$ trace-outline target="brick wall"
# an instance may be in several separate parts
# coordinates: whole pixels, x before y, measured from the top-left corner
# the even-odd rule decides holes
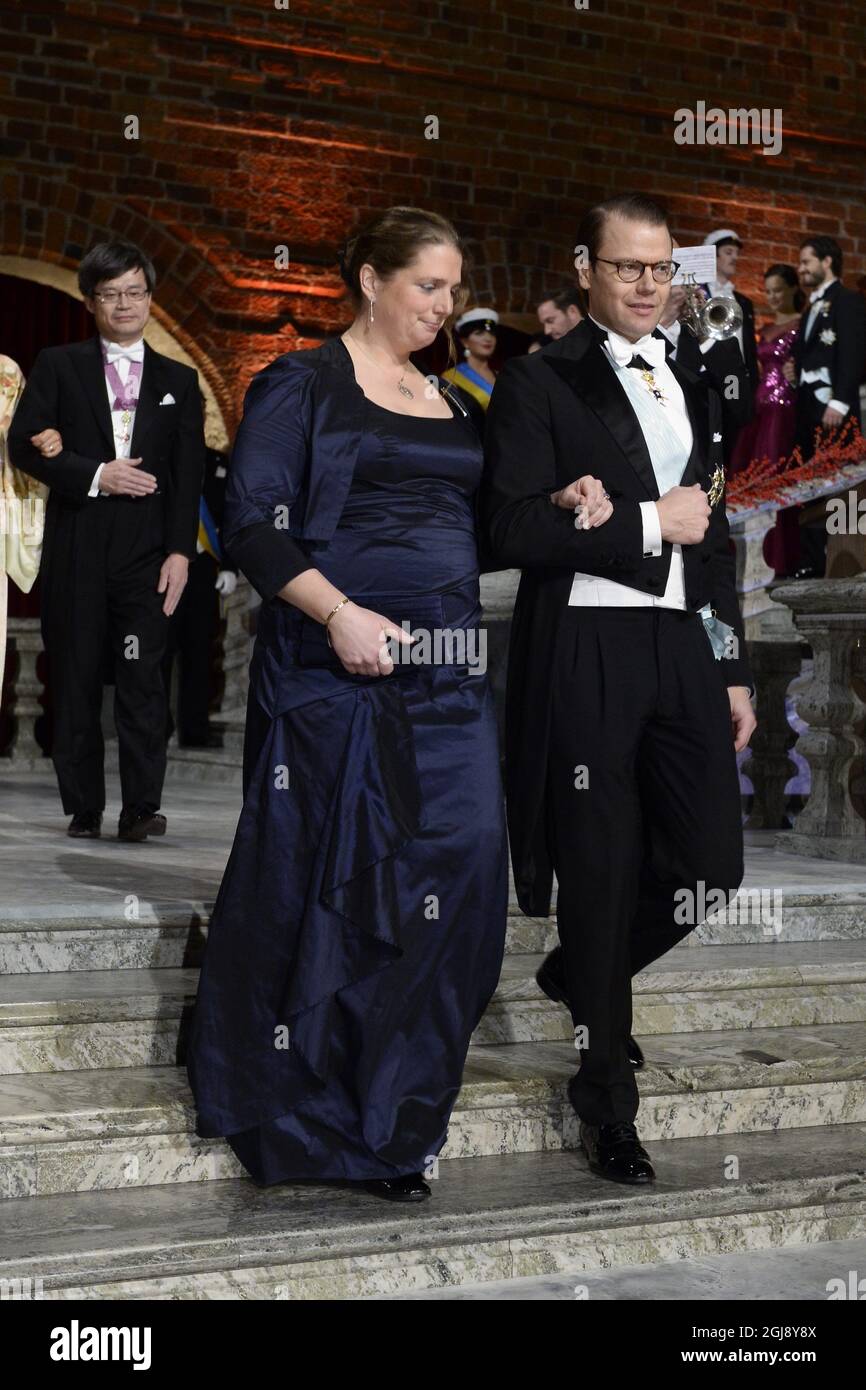
[[[250,374],[279,352],[314,341],[347,321],[332,251],[356,218],[395,202],[412,202],[448,213],[472,240],[476,291],[505,310],[530,311],[541,291],[569,277],[578,211],[598,195],[637,187],[667,201],[680,243],[700,239],[710,226],[733,225],[747,238],[738,284],[760,300],[761,271],[773,259],[793,260],[806,230],[831,232],[844,246],[849,283],[866,271],[864,95],[855,70],[866,39],[866,9],[860,0],[797,0],[772,8],[713,0],[672,0],[663,7],[612,0],[578,11],[569,0],[475,0],[475,4],[296,0],[226,5],[194,0],[71,0],[64,4],[8,0],[0,19],[0,43],[6,58],[0,83],[4,162],[0,253],[39,257],[72,267],[91,242],[110,231],[139,240],[158,264],[158,306],[188,351],[207,355],[207,374],[232,424]],[[775,158],[747,146],[680,146],[673,141],[674,110],[704,100],[708,106],[782,108],[785,143]],[[274,270],[274,246],[283,243],[291,250],[288,270]],[[124,138],[124,117],[140,121],[140,139]],[[425,117],[438,117],[439,139],[425,139]]]

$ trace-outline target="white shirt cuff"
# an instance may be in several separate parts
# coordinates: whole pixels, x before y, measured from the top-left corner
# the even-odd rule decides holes
[[[90,488],[88,492],[88,496],[95,497],[99,494],[99,481],[102,470],[105,466],[103,461],[98,467],[95,472]]]
[[[658,556],[662,555],[662,538],[659,517],[655,501],[645,501],[638,503],[641,511],[643,534],[643,557]]]
[[[828,403],[830,407],[831,407],[842,415],[846,415],[849,410],[849,405],[834,399],[831,399]]]
[[[701,353],[706,353],[720,340],[710,337],[708,337],[699,343],[699,346]]]

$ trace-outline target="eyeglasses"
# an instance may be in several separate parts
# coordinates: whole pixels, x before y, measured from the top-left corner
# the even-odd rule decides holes
[[[150,290],[138,288],[120,291],[112,290],[97,293],[93,296],[102,304],[115,304],[124,296],[134,303],[140,302],[150,294]]]
[[[674,276],[679,268],[679,263],[672,260],[662,261],[654,264],[650,267],[645,263],[635,260],[610,260],[606,258],[597,257],[593,259],[616,266],[616,275],[623,281],[628,283],[635,282],[642,278],[646,269],[651,268],[654,280],[659,283],[668,283]]]

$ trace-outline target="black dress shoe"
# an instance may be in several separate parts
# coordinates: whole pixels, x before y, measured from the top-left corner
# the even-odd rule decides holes
[[[580,1121],[580,1140],[589,1162],[590,1169],[599,1175],[621,1183],[640,1185],[654,1181],[655,1174],[647,1152],[640,1143],[635,1126],[632,1122],[619,1122],[597,1126]]]
[[[131,809],[124,808],[121,812],[118,824],[118,839],[126,841],[141,841],[150,836],[161,836],[165,834],[167,822],[165,815],[146,809],[135,808]]]
[[[544,960],[536,973],[536,982],[543,993],[554,1002],[570,1007],[561,965],[561,948],[557,947]],[[633,1036],[628,1036],[627,1053],[629,1061],[636,1071],[642,1069],[645,1064],[645,1056]]]
[[[431,1188],[419,1173],[388,1179],[367,1180],[364,1185],[367,1191],[387,1200],[402,1202],[419,1202],[431,1197]]]
[[[102,811],[87,811],[74,814],[67,829],[68,836],[75,838],[98,838],[101,834]]]

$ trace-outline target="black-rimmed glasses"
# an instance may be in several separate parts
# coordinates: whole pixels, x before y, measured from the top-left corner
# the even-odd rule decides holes
[[[659,283],[668,283],[674,276],[679,268],[679,263],[672,260],[661,261],[651,265],[637,260],[612,260],[595,256],[595,260],[615,266],[618,278],[627,283],[635,282],[642,278],[646,269],[650,267],[654,279]]]

